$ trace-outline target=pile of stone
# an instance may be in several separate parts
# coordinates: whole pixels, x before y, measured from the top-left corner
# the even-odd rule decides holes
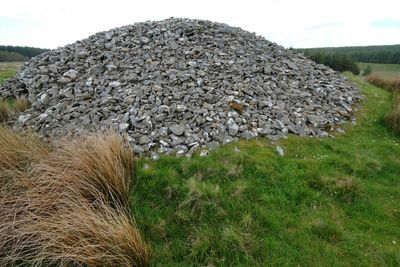
[[[222,144],[234,141],[240,138],[249,139],[259,136],[276,139],[291,133],[307,136],[327,136],[328,132],[352,117],[353,105],[360,97],[358,90],[341,75],[325,66],[316,64],[302,55],[274,44],[255,34],[223,24],[206,21],[174,18],[162,21],[139,23],[95,34],[84,40],[42,54],[28,62],[17,75],[5,83],[0,90],[1,98],[27,95],[32,106],[12,122],[16,129],[31,128],[46,137],[56,137],[68,135],[78,135],[88,131],[113,129],[126,134],[135,152],[156,156],[161,153],[173,153],[179,155],[191,155],[195,149],[211,150]]]

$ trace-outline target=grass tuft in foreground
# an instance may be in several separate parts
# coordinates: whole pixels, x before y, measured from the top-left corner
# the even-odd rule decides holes
[[[0,266],[27,265],[37,266],[57,265],[68,266],[72,265],[95,266],[140,266],[148,264],[149,251],[142,239],[130,211],[129,194],[131,187],[130,182],[133,172],[133,159],[131,151],[121,137],[114,134],[96,135],[70,142],[66,141],[52,148],[47,146],[32,136],[22,136],[2,127],[0,131],[0,143],[2,147],[0,154],[0,262]]]
[[[4,123],[7,122],[8,119],[10,114],[9,106],[7,102],[7,101],[0,100],[0,123]]]

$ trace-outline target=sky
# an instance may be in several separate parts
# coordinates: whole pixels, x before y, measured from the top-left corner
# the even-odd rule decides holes
[[[232,26],[236,26],[263,36],[269,40],[284,46],[298,48],[313,47],[400,44],[400,0],[363,1],[341,0],[305,0],[301,1],[277,0],[270,1],[266,0],[200,0],[196,1],[186,0],[110,0],[106,1],[78,0],[12,0],[1,3],[0,14],[0,45],[10,45],[31,46],[45,48],[56,48],[85,38],[95,33],[137,22],[152,20],[161,20],[173,17],[202,19],[226,23]]]

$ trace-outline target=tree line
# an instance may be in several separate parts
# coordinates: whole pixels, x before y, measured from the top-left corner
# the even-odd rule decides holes
[[[299,49],[299,51],[310,54],[319,53],[338,54],[345,55],[349,57],[353,60],[359,62],[371,63],[394,64],[400,64],[400,45],[386,45],[382,46],[363,46],[341,47],[313,48],[305,49]]]
[[[340,72],[349,71],[356,75],[360,74],[360,69],[356,63],[353,59],[346,55],[341,54],[329,53],[317,51],[318,52],[310,51],[303,51],[304,54],[309,58],[317,63],[325,65],[335,70]]]
[[[0,62],[9,61],[25,61],[44,52],[48,51],[48,49],[44,49],[31,47],[24,46],[26,47],[16,46],[6,46],[0,45]]]

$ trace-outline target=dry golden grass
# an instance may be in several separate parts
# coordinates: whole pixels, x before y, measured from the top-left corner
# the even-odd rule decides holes
[[[30,142],[33,137],[22,137],[5,128],[0,128],[0,145],[6,144],[8,139],[14,140],[0,151],[0,178],[7,181],[0,184],[0,266],[13,266],[20,265],[39,266],[46,265],[75,266],[142,266],[147,264],[149,252],[131,216],[129,205],[130,180],[133,170],[133,157],[131,151],[120,136],[109,133],[103,136],[96,135],[70,142],[65,141],[55,148],[50,149],[38,141]]]
[[[400,78],[384,78],[378,75],[374,74],[366,78],[368,82],[376,86],[390,90],[393,92],[393,107],[385,116],[385,122],[395,133],[400,134]]]
[[[7,102],[5,101],[0,100],[0,123],[3,123],[7,121],[9,117],[9,107]]]
[[[396,77],[383,77],[377,74],[373,74],[366,77],[367,82],[376,86],[394,91],[399,91],[400,89],[400,79]]]
[[[400,89],[399,91],[395,91],[393,94],[393,100],[394,104],[393,105],[393,109],[385,115],[385,121],[392,129],[395,133],[400,134]]]
[[[17,111],[22,112],[29,108],[30,107],[30,103],[26,97],[24,96],[19,96],[15,99],[14,106],[14,107]]]

